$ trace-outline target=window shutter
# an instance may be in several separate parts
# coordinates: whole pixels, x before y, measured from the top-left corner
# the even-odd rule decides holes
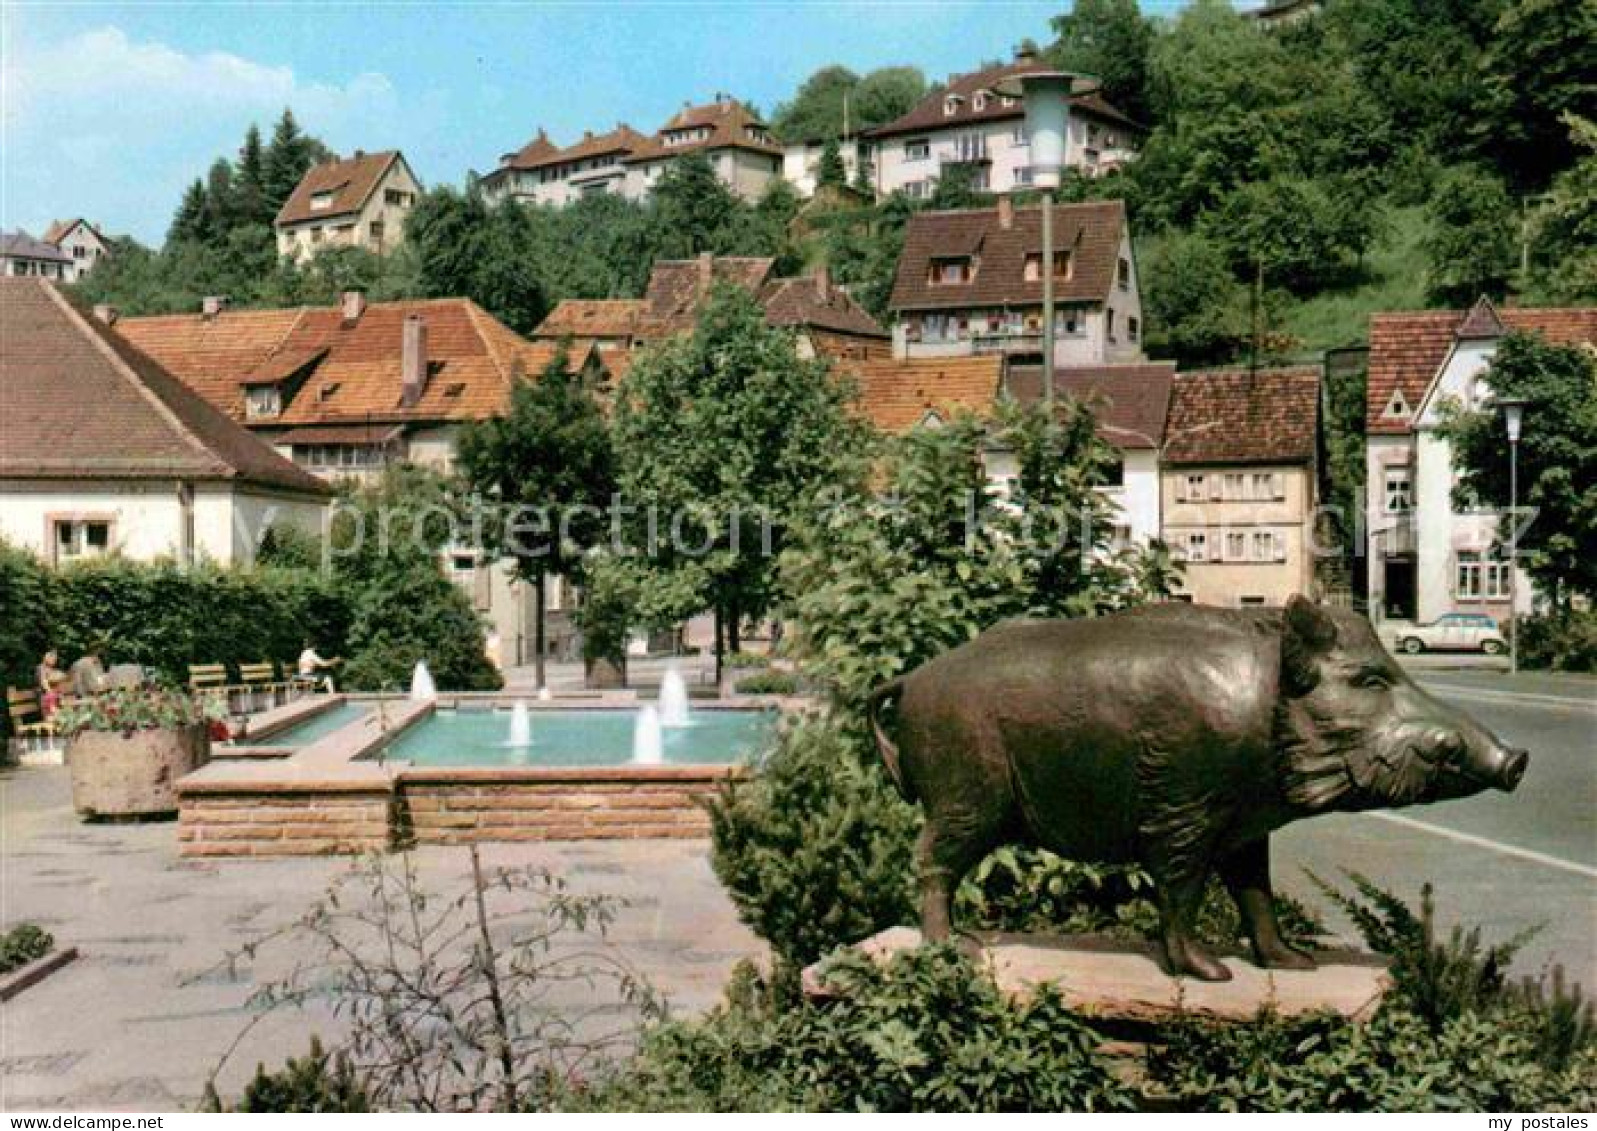
[[[1223,498],[1222,487],[1222,478],[1219,476],[1209,476],[1207,480],[1209,499],[1218,501]]]
[[[1285,482],[1283,473],[1277,472],[1272,475],[1272,486],[1275,500],[1285,500]]]
[[[476,608],[480,611],[491,609],[491,583],[492,577],[491,566],[480,561],[473,568],[473,579],[474,601]]]
[[[1274,544],[1274,553],[1276,562],[1285,562],[1287,559],[1287,552],[1286,541],[1284,533],[1278,531],[1273,534]]]
[[[1178,475],[1175,479],[1175,497],[1176,501],[1181,502],[1187,501],[1188,496],[1187,483],[1186,477]]]

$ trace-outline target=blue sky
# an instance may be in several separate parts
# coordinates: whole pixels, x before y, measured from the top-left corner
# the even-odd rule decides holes
[[[159,243],[182,189],[220,154],[231,155],[251,120],[267,130],[285,105],[336,150],[401,148],[425,184],[461,183],[470,167],[484,171],[543,126],[560,142],[625,121],[651,131],[683,104],[728,90],[768,112],[820,65],[838,61],[860,71],[891,64],[914,63],[933,80],[1007,54],[1022,37],[1046,38],[1049,19],[1069,2],[944,2],[315,4],[273,3],[20,4],[6,0],[0,14],[0,226],[39,232],[52,218],[83,214],[110,230]]]

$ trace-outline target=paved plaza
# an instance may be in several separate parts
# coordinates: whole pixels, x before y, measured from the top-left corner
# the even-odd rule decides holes
[[[290,956],[268,953],[231,974],[218,964],[232,951],[299,916],[350,863],[342,859],[182,860],[177,857],[175,824],[85,825],[72,814],[64,769],[0,769],[0,926],[34,920],[80,950],[79,960],[0,1008],[0,1109],[171,1109],[193,1102],[220,1055],[252,1019],[246,1002],[255,986],[282,976]],[[1282,887],[1318,904],[1304,867],[1336,880],[1341,868],[1355,869],[1413,899],[1426,879],[1435,882],[1442,921],[1480,923],[1492,940],[1544,922],[1520,963],[1527,973],[1555,960],[1589,987],[1597,985],[1597,683],[1575,678],[1426,671],[1426,686],[1532,752],[1531,769],[1516,795],[1493,794],[1395,814],[1334,815],[1295,825],[1276,835],[1275,872]],[[738,959],[763,954],[713,877],[705,842],[609,842],[485,846],[488,865],[548,867],[584,891],[614,895],[630,902],[611,933],[617,952],[667,994],[680,1013],[707,1009]],[[304,1049],[311,1033],[335,1031],[327,1015],[281,1015],[250,1030],[219,1083],[232,1092],[259,1061],[275,1063]],[[428,848],[415,854],[425,885],[456,892],[469,866],[464,849]]]

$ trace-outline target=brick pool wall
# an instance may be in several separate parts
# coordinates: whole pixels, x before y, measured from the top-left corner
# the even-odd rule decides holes
[[[700,801],[712,795],[727,775],[725,769],[643,775],[587,776],[530,775],[490,771],[464,775],[414,777],[409,771],[400,775],[400,808],[417,843],[457,844],[480,841],[676,838],[708,836],[710,820]]]
[[[321,855],[380,851],[389,847],[392,792],[388,787],[368,790],[288,791],[192,792],[182,795],[179,822],[180,854],[187,857]]]

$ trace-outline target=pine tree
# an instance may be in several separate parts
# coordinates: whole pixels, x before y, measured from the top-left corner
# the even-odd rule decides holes
[[[264,153],[263,176],[266,204],[274,214],[289,197],[306,172],[326,150],[321,143],[303,134],[291,110],[286,108],[274,128],[272,141]]]
[[[825,144],[819,162],[817,172],[817,187],[844,187],[848,181],[846,167],[837,138],[829,138]]]
[[[204,183],[197,178],[186,189],[169,228],[167,239],[169,243],[192,241],[202,241],[207,238],[208,208]]]
[[[234,187],[238,218],[241,223],[271,223],[274,217],[266,202],[265,185],[265,153],[258,125],[251,123],[239,153]]]
[[[207,175],[205,193],[208,239],[220,242],[231,232],[238,220],[232,165],[224,158],[218,158],[212,165]]]

